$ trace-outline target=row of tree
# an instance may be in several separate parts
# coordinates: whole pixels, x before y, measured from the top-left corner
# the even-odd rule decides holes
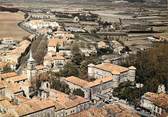
[[[72,44],[72,58],[71,62],[69,62],[64,66],[63,70],[61,70],[58,74],[61,76],[65,77],[74,76],[79,77],[86,80],[89,80],[87,76],[88,66],[88,64],[92,63],[95,64],[100,63],[100,62],[97,55],[94,55],[87,57],[82,54],[81,53],[79,49],[79,45],[78,44],[74,44],[73,46]]]
[[[166,88],[167,92],[168,90],[168,44],[155,44],[153,48],[143,51],[138,52],[136,56],[134,55],[130,56],[126,61],[126,62],[121,65],[128,66],[134,65],[137,69],[136,74],[136,82],[145,85],[141,88],[136,88],[136,87],[131,85],[129,82],[120,84],[120,86],[114,90],[114,95],[120,98],[128,100],[131,103],[138,105],[141,97],[145,92],[157,92],[158,87],[160,84],[164,84]]]

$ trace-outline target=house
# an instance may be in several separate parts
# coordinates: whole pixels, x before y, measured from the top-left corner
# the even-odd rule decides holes
[[[5,99],[3,100],[1,100],[0,103],[0,116],[5,115],[4,116],[5,117],[5,116],[6,114],[5,113],[11,109],[12,109],[13,105],[8,101],[10,100]],[[12,117],[10,116],[6,116],[7,117]],[[1,115],[1,114],[2,114],[3,115]]]
[[[122,50],[125,48],[121,43],[115,40],[112,40],[114,41],[110,41],[112,42],[110,43],[113,49],[113,52],[117,54],[121,55]]]
[[[47,69],[43,66],[45,65],[36,65],[35,68],[37,73],[39,74],[47,71]]]
[[[97,43],[98,50],[99,49],[104,49],[110,47],[103,41],[101,41]]]
[[[21,54],[19,53],[12,53],[12,50],[11,52],[6,54],[6,55],[3,56],[2,60],[13,64],[10,66],[15,69],[18,63],[19,63],[19,59],[21,56]]]
[[[89,108],[90,106],[90,101],[84,98],[79,96],[69,95],[66,94],[62,92],[56,90],[50,89],[49,98],[50,99],[57,102],[58,103],[64,107],[64,116],[66,116],[76,113],[80,112]]]
[[[21,83],[26,81],[27,79],[26,75],[19,75],[15,72],[10,72],[6,73],[0,74],[0,80],[3,81],[15,83]]]
[[[62,69],[63,69],[64,65],[66,64],[66,60],[62,54],[58,53],[48,53],[44,58],[44,62],[43,63],[45,68],[55,70],[53,71],[58,71]]]
[[[15,76],[6,78],[3,78],[3,80],[8,82],[17,83],[25,82],[27,79],[28,78],[24,75],[19,75]]]
[[[96,50],[95,46],[91,46],[88,48],[79,48],[82,54],[86,55],[84,56],[88,56],[92,55],[97,54],[97,50]]]
[[[125,67],[124,67],[117,65],[109,63],[104,63],[96,65],[92,64],[89,64],[88,67],[88,76],[91,78],[97,78],[95,79],[107,77],[111,76],[113,79],[114,85],[113,83],[114,87],[118,87],[119,84],[123,82],[128,81],[134,82],[135,80],[135,76],[136,68],[132,66],[127,68]]]
[[[27,53],[28,49],[30,46],[31,42],[28,40],[24,40],[22,41],[18,44],[16,48],[10,51],[1,57],[2,61],[8,62],[9,63],[11,68],[14,69],[16,68],[17,64],[19,64],[20,60],[21,57]]]
[[[65,27],[65,31],[70,32],[76,32],[74,33],[81,32],[82,33],[87,32],[85,30],[79,27],[78,27],[68,26],[70,27]]]
[[[64,79],[64,80],[69,86],[72,91],[75,89],[81,89],[84,93],[84,97],[87,99],[92,100],[96,99],[100,99],[100,98],[104,100],[105,99],[109,98],[111,95],[109,94],[111,94],[114,87],[113,84],[113,78],[111,76],[97,79],[91,82],[83,80],[77,77],[72,76],[70,77]]]
[[[50,28],[54,29],[59,27],[59,24],[56,22],[41,20],[29,20],[31,21],[24,22],[24,24],[23,25],[33,31],[36,31],[43,28],[47,28],[52,27]]]
[[[48,53],[49,51],[58,52],[60,47],[64,47],[65,40],[61,39],[57,39],[54,38],[50,39],[48,41]]]
[[[157,34],[152,37],[148,38],[152,41],[159,42],[168,42],[168,33],[160,33],[162,34]],[[151,38],[152,38],[152,39],[151,40]]]
[[[55,38],[64,39],[74,39],[75,38],[74,34],[64,31],[56,31],[52,33]]]
[[[17,83],[12,82],[2,81],[5,87],[5,97],[6,97],[11,100],[14,99],[15,96],[18,95],[25,95],[28,99],[30,94],[30,89],[32,86],[30,82],[28,81]]]
[[[66,62],[65,58],[61,55],[57,54],[56,55],[52,57],[53,61],[53,63],[52,63],[54,71],[57,71],[62,70]]]
[[[90,97],[88,97],[89,94],[89,90],[87,93],[87,90],[86,85],[90,82],[87,81],[74,76],[71,76],[64,79],[64,81],[68,84],[70,89],[71,89],[71,91],[72,93],[74,89],[80,89],[84,92],[84,96],[86,99]]]
[[[20,104],[15,107],[15,110],[18,116],[19,117],[25,117],[23,116],[32,117],[38,117],[36,116],[45,117],[55,117],[54,115],[55,103],[54,105],[53,101],[49,100],[42,100],[36,99],[32,99],[30,100],[29,100]]]
[[[42,13],[28,13],[29,18],[36,19],[54,19],[55,17],[55,15]]]
[[[0,61],[0,73],[5,72],[12,71],[16,69],[16,63],[12,61],[7,62],[9,61]],[[5,58],[5,57],[4,56],[4,58]],[[8,57],[8,59],[9,59],[9,58]]]
[[[0,97],[3,96],[5,96],[5,88],[6,88],[3,82],[1,80],[0,82]]]
[[[72,55],[71,48],[69,47],[62,47],[64,48],[59,48],[59,53],[63,55],[67,58],[70,58]]]
[[[1,62],[0,60],[0,73],[2,73],[5,69],[7,67],[7,63],[5,62]]]
[[[2,39],[1,44],[8,45],[8,46],[11,45],[16,45],[17,44],[16,40],[15,40],[12,38],[10,37],[6,37],[8,38],[3,38],[3,41]]]
[[[82,112],[71,115],[68,117],[91,117],[89,116],[98,117],[114,117],[112,116],[117,117],[141,117],[136,111],[128,107],[123,106],[122,104],[118,103],[114,102],[116,103],[106,105],[100,108],[97,108],[93,107],[87,110],[82,111]]]
[[[12,77],[17,76],[17,73],[15,72],[9,72],[1,74],[0,75],[0,80],[2,80]]]
[[[51,37],[52,29],[48,28],[42,28],[38,30],[37,33],[41,35],[46,35],[47,37]]]
[[[148,92],[144,94],[141,98],[141,107],[142,107],[150,111],[152,115],[158,116],[162,116],[164,117],[168,116],[168,94],[162,93],[156,93]]]

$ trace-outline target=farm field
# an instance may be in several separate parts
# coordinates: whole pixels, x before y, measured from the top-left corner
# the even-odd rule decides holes
[[[20,12],[16,13],[4,12],[0,12],[0,38],[12,38],[19,41],[23,39],[22,38],[25,36],[28,36],[29,34],[29,33],[23,30],[17,25],[20,21],[24,20],[24,13]]]

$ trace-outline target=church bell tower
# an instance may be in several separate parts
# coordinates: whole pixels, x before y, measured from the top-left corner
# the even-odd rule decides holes
[[[36,72],[36,70],[35,65],[36,67],[36,62],[32,55],[32,51],[30,49],[29,56],[27,63],[27,77],[30,82],[34,76],[35,78]]]

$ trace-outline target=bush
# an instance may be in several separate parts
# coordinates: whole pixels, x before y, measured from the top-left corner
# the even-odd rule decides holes
[[[69,84],[67,84],[64,82],[62,82],[58,79],[53,79],[49,82],[51,83],[51,88],[53,88],[54,89],[65,93],[68,94],[70,93],[70,89],[68,85]]]
[[[84,92],[80,89],[74,89],[73,92],[74,95],[76,95],[84,97]]]
[[[9,67],[11,66],[8,66],[4,67],[2,72],[5,73],[12,72],[13,70]]]
[[[69,63],[68,63],[64,66],[63,70],[60,71],[60,76],[68,77],[71,76],[78,76],[79,75],[78,66],[75,64],[71,62]]]

